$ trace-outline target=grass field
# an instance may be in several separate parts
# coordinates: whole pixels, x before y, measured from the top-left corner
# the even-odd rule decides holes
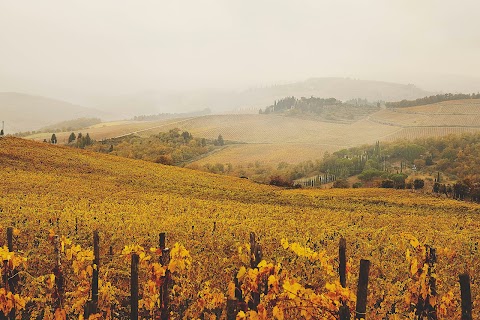
[[[451,291],[453,304],[459,302],[458,274],[467,271],[475,278],[480,272],[478,249],[480,205],[437,198],[411,192],[381,189],[317,190],[285,190],[253,183],[247,180],[204,173],[178,168],[12,138],[0,139],[0,187],[1,229],[14,225],[19,231],[13,246],[29,259],[29,276],[25,281],[50,273],[54,259],[53,249],[47,238],[52,231],[68,237],[75,243],[87,248],[91,247],[91,232],[98,228],[101,239],[101,278],[118,288],[115,294],[116,312],[126,312],[129,281],[123,275],[129,272],[129,265],[119,253],[125,245],[156,246],[158,232],[166,231],[169,245],[179,241],[189,250],[192,258],[191,271],[176,280],[179,287],[175,302],[175,318],[193,311],[200,305],[198,292],[205,289],[205,285],[225,295],[230,278],[242,265],[242,259],[237,257],[237,248],[247,241],[249,232],[254,230],[259,237],[265,260],[282,263],[285,273],[288,269],[302,285],[311,285],[318,293],[324,290],[324,281],[333,281],[316,266],[303,258],[294,258],[279,245],[282,238],[297,242],[332,257],[337,255],[339,236],[347,238],[347,250],[351,275],[347,283],[355,293],[359,259],[370,259],[372,264],[368,303],[368,319],[383,319],[395,304],[397,315],[406,314],[409,306],[404,301],[413,294],[411,268],[404,255],[412,240],[406,233],[438,249],[437,289],[441,298]],[[473,281],[474,317],[479,317],[480,288],[477,281]],[[67,292],[76,292],[80,277],[72,273],[67,284]],[[41,293],[34,293],[31,284],[21,289],[20,294],[32,297]],[[68,306],[84,301],[73,294],[64,302]],[[458,309],[439,319],[459,318]],[[337,261],[329,258],[328,262],[335,271]],[[66,273],[71,267],[66,259],[63,266]],[[292,308],[286,318],[297,318]],[[113,248],[114,256],[107,256],[109,245]],[[146,281],[147,273],[142,273],[141,281]],[[74,310],[72,306],[68,312],[73,316]],[[40,305],[45,308],[48,300]]]

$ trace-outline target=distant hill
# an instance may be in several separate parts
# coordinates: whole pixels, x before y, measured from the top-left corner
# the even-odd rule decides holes
[[[197,110],[201,108],[210,108],[214,112],[228,112],[232,110],[251,110],[254,114],[261,108],[271,105],[274,100],[278,100],[288,96],[303,97],[335,98],[341,100],[347,100],[360,98],[372,101],[397,101],[405,99],[411,100],[424,97],[433,94],[410,84],[402,84],[378,81],[360,80],[345,78],[313,78],[304,81],[287,84],[253,88],[241,91],[213,90],[203,90],[179,92],[157,91],[112,97],[98,98],[91,103],[99,109],[120,112],[127,117],[141,114],[153,114],[169,112],[183,112]]]
[[[412,84],[402,84],[378,81],[362,80],[346,78],[312,78],[305,81],[268,87],[251,89],[242,93],[245,99],[256,99],[263,102],[264,106],[270,105],[273,100],[277,100],[287,96],[304,97],[308,97],[313,96],[321,98],[335,98],[341,100],[347,100],[359,98],[371,101],[394,101],[406,99],[415,99],[429,95],[429,92],[421,89]]]
[[[36,130],[62,121],[85,117],[105,117],[105,113],[95,109],[83,107],[59,100],[44,97],[12,92],[0,92],[0,121],[5,121],[5,131],[7,134],[16,132]]]

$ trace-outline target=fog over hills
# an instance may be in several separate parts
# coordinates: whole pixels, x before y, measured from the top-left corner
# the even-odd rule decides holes
[[[209,0],[205,2],[188,0],[174,1],[83,1],[73,4],[58,0],[46,0],[39,2],[0,1],[0,36],[4,50],[0,50],[0,92],[17,92],[67,101],[73,104],[111,113],[112,119],[121,119],[144,114],[191,112],[208,108],[217,113],[252,112],[286,96],[346,99],[356,98],[392,101],[402,99],[412,99],[442,92],[478,92],[480,88],[480,66],[477,62],[480,53],[478,20],[479,2],[472,0],[462,1],[462,5],[454,6],[448,0],[428,1],[401,1],[355,0],[336,1],[318,0],[286,1],[241,1]],[[18,125],[15,131],[26,127]]]
[[[93,117],[108,118],[108,114],[93,108],[88,108],[80,106],[64,101],[21,93],[11,92],[0,92],[0,121],[5,121],[5,133],[36,130],[40,128],[60,121],[84,117]]]
[[[289,96],[304,97],[314,96],[327,98],[332,97],[342,100],[358,98],[367,99],[371,101],[393,101],[419,98],[432,94],[411,84],[406,85],[388,82],[361,80],[346,78],[335,78],[312,78],[304,81],[278,85],[252,88],[246,90],[236,91],[223,90],[171,91],[156,91],[111,97],[104,97],[93,99],[87,106],[81,106],[52,98],[13,92],[0,93],[0,120],[6,121],[6,132],[10,133],[35,130],[48,125],[61,121],[84,117],[97,117],[103,120],[113,120],[132,118],[133,116],[163,113],[191,112],[209,108],[215,113],[240,113],[245,112],[256,113],[260,109],[272,104],[276,100]]]
[[[93,99],[91,104],[102,110],[111,112],[114,110],[121,114],[129,115],[143,113],[178,112],[178,110],[193,111],[208,107],[214,112],[220,113],[243,109],[248,109],[254,112],[271,104],[276,100],[289,96],[302,97],[308,97],[312,96],[326,98],[333,97],[342,100],[360,98],[372,101],[395,101],[405,99],[414,99],[427,96],[433,93],[421,89],[411,84],[401,84],[389,82],[362,80],[345,78],[327,77],[329,78],[313,78],[303,81],[277,85],[258,87],[237,91],[220,89],[188,91],[154,91],[114,97],[106,97]]]

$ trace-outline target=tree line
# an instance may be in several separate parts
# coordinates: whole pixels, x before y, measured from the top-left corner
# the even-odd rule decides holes
[[[226,143],[221,134],[217,139],[210,139],[195,137],[189,132],[180,130],[178,127],[167,132],[163,132],[147,137],[142,137],[133,135],[120,138],[104,140],[91,145],[89,149],[100,152],[112,154],[129,158],[138,159],[169,165],[182,165],[212,151],[218,146],[222,146]]]
[[[395,102],[386,102],[385,104],[387,108],[403,108],[424,105],[432,104],[445,101],[467,99],[480,99],[480,93],[465,94],[459,93],[457,94],[448,93],[444,94],[439,94],[413,100],[403,100]]]
[[[295,109],[298,112],[320,114],[326,111],[327,107],[332,106],[366,107],[377,106],[379,107],[379,102],[370,102],[366,99],[353,99],[343,102],[334,98],[320,98],[312,96],[308,98],[304,97],[298,98],[291,96],[279,100],[275,100],[274,104],[259,110],[259,114],[280,113]]]
[[[325,121],[346,122],[350,122],[366,116],[380,109],[381,102],[370,102],[364,98],[353,99],[343,102],[334,98],[303,97],[299,98],[291,97],[286,97],[282,99],[274,101],[274,104],[259,110],[259,114],[283,114],[289,116],[303,117],[306,116],[319,120]]]
[[[88,146],[92,146],[95,141],[90,137],[89,133],[86,133],[84,136],[81,132],[77,134],[76,135],[73,131],[69,136],[67,145],[74,147],[80,148],[82,149]],[[42,141],[45,143],[57,144],[58,142],[57,136],[54,132],[49,140],[45,139]]]

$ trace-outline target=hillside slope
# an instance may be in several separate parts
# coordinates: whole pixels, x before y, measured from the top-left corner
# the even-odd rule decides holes
[[[413,139],[434,136],[442,136],[453,133],[474,132],[480,130],[480,100],[470,99],[468,100],[448,101],[440,103],[409,108],[383,109],[353,123],[336,123],[289,117],[273,114],[246,114],[212,115],[179,119],[152,121],[127,121],[103,123],[81,131],[89,133],[93,139],[102,140],[131,133],[146,137],[176,128],[190,132],[196,137],[215,139],[221,134],[225,140],[238,142],[242,144],[228,145],[223,149],[197,161],[198,165],[221,163],[240,164],[244,165],[261,161],[275,166],[281,162],[298,163],[303,161],[321,159],[325,152],[332,152],[348,147],[403,138]],[[59,143],[66,143],[70,132],[56,133]],[[49,139],[52,133],[43,133],[27,137],[38,140]]]
[[[232,274],[236,273],[243,260],[237,257],[237,248],[247,241],[249,232],[254,230],[259,237],[265,260],[281,262],[284,269],[293,269],[304,283],[320,283],[325,275],[314,273],[311,280],[301,278],[310,274],[299,258],[293,258],[280,246],[280,239],[287,238],[319,251],[325,249],[328,256],[335,257],[338,252],[338,240],[341,235],[347,238],[347,251],[353,262],[351,269],[355,278],[358,274],[358,260],[364,258],[372,260],[369,309],[386,315],[396,301],[404,301],[401,291],[393,289],[392,280],[404,285],[409,281],[409,267],[405,260],[405,251],[409,244],[405,231],[439,249],[436,273],[442,284],[437,290],[441,296],[457,287],[458,273],[467,271],[472,275],[480,273],[475,242],[480,243],[478,215],[480,211],[480,205],[441,199],[404,191],[371,189],[345,190],[285,190],[256,184],[249,181],[149,163],[13,138],[2,138],[0,142],[0,224],[2,228],[12,225],[20,229],[20,234],[15,239],[15,247],[29,258],[29,264],[36,266],[29,271],[35,276],[51,272],[52,250],[47,238],[51,231],[70,237],[76,243],[89,247],[92,230],[99,229],[102,242],[102,270],[107,270],[112,283],[126,292],[129,286],[124,278],[113,276],[126,274],[131,268],[118,253],[126,245],[156,246],[158,232],[167,231],[167,243],[182,242],[189,250],[194,260],[178,298],[188,309],[197,298],[197,293],[207,281],[210,287],[225,293]],[[385,289],[392,289],[382,306],[376,305],[377,298],[385,297]],[[118,304],[115,309],[127,313],[128,307]],[[445,247],[454,250],[454,255],[445,255]],[[479,290],[478,283],[472,283],[472,291]],[[115,255],[106,256],[110,245]],[[396,304],[397,312],[403,310],[401,304]],[[300,270],[290,264],[297,262]],[[333,257],[329,263],[336,267]],[[174,310],[177,315],[184,311]]]
[[[5,121],[5,132],[13,134],[17,132],[34,130],[62,121],[85,117],[104,117],[105,113],[91,108],[87,108],[69,103],[64,101],[43,97],[13,92],[0,92],[0,121]]]

